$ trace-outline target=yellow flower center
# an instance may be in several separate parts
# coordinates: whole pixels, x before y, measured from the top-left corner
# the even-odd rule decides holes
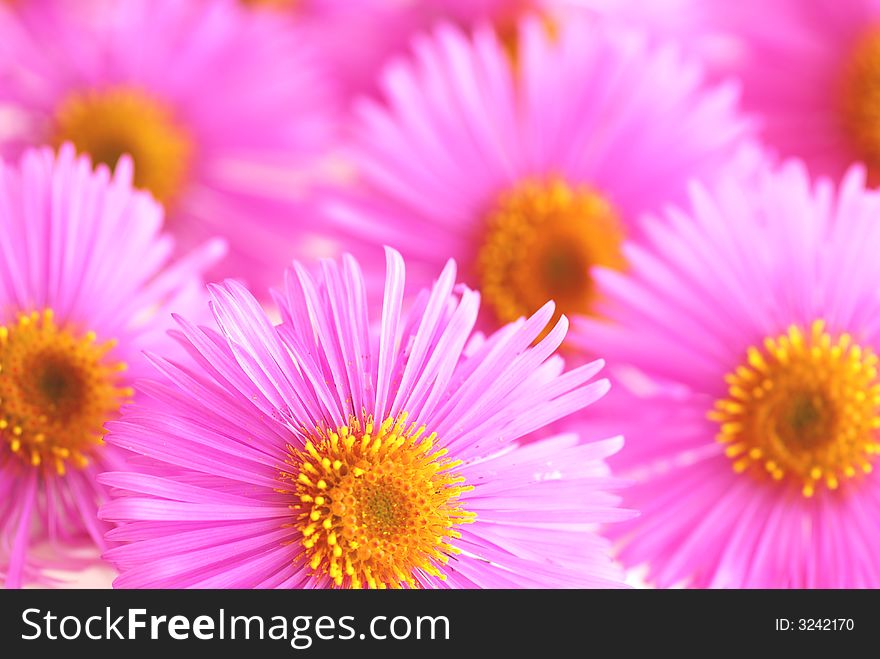
[[[557,303],[557,314],[589,313],[597,296],[589,270],[593,266],[604,266],[621,270],[626,266],[621,247],[624,237],[623,229],[610,204],[597,193],[586,187],[572,187],[557,178],[544,182],[529,181],[502,195],[488,217],[485,233],[476,260],[476,269],[482,295],[500,322],[504,323],[534,312],[551,299]]]
[[[778,481],[789,477],[799,484],[805,497],[811,497],[822,483],[833,491],[840,482],[871,471],[873,457],[880,452],[877,431],[880,426],[880,384],[877,377],[877,357],[871,350],[855,344],[849,334],[843,334],[835,339],[825,331],[824,321],[814,321],[807,335],[799,327],[791,327],[786,334],[764,340],[763,348],[748,348],[746,362],[725,378],[729,386],[728,398],[718,401],[708,417],[720,424],[719,441],[727,445],[726,451],[736,472],[753,471]]]
[[[123,363],[106,361],[105,357],[116,343],[112,341],[97,343],[95,333],[89,332],[81,336],[68,329],[56,326],[51,309],[41,313],[21,314],[15,324],[0,327],[0,444],[6,443],[14,455],[33,467],[54,468],[59,475],[65,475],[68,464],[81,469],[89,464],[89,453],[103,443],[103,426],[133,394],[132,389],[119,385],[119,374],[125,367]]]
[[[875,29],[870,31],[856,44],[843,75],[840,99],[840,108],[843,127],[849,137],[856,152],[869,168],[872,179],[876,179],[880,171],[880,29]]]
[[[316,577],[329,576],[338,587],[362,588],[416,587],[419,572],[444,579],[442,569],[451,554],[460,552],[449,541],[461,537],[455,526],[474,521],[476,515],[461,509],[459,496],[473,487],[462,484],[465,479],[450,471],[461,463],[444,457],[447,450],[434,448],[435,433],[423,439],[424,427],[406,426],[406,413],[395,418],[388,418],[378,428],[370,421],[362,428],[357,419],[333,431],[317,430],[302,450],[291,448],[290,471],[282,473],[282,480],[292,483],[298,502],[291,506],[296,515],[294,525],[302,532],[305,555]]]
[[[135,88],[119,87],[102,90],[92,90],[71,94],[57,110],[52,141],[56,146],[66,141],[72,142],[80,152],[89,153],[94,162],[114,167],[122,154],[130,154],[134,161],[134,181],[136,186],[148,190],[160,201],[167,203],[179,193],[187,177],[192,149],[191,138],[174,120],[168,108],[146,93]]]

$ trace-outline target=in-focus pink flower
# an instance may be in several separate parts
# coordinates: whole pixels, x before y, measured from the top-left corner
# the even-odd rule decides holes
[[[302,207],[310,175],[306,171],[332,135],[334,106],[326,74],[303,32],[271,15],[250,13],[231,0],[127,0],[123,2],[64,0],[42,0],[0,8],[0,60],[16,63],[8,75],[0,75],[0,103],[15,113],[16,129],[3,132],[0,151],[13,157],[28,145],[72,142],[95,161],[113,166],[120,154],[129,153],[135,162],[135,185],[147,189],[166,206],[170,229],[184,250],[218,234],[229,238],[231,256],[210,273],[214,276],[241,276],[261,287],[289,263],[303,230],[299,219],[310,216]]]
[[[802,158],[814,174],[838,177],[854,162],[863,162],[868,166],[870,182],[880,183],[880,80],[880,3],[876,0],[854,0],[844,3],[833,0],[777,0],[773,2],[747,1],[734,3],[718,3],[727,30],[741,40],[744,51],[735,71],[743,82],[743,107],[760,120],[763,138],[783,156]]]
[[[131,160],[122,158],[113,178],[105,166],[93,170],[87,157],[76,158],[72,145],[63,145],[57,159],[51,149],[26,151],[19,166],[0,164],[0,574],[9,588],[42,579],[41,568],[69,566],[64,558],[48,563],[29,556],[29,546],[38,541],[89,541],[104,549],[107,525],[97,520],[97,506],[105,498],[105,488],[97,484],[95,475],[109,468],[123,468],[119,449],[103,446],[103,427],[133,395],[132,378],[143,376],[143,349],[159,349],[170,342],[166,333],[170,320],[169,308],[184,310],[202,307],[204,296],[198,272],[222,256],[223,246],[213,241],[174,266],[171,262],[172,239],[160,233],[163,219],[162,207],[147,194],[133,191]]]
[[[662,587],[682,582],[701,587],[880,587],[880,482],[873,471],[880,448],[880,381],[877,370],[880,341],[880,259],[880,195],[866,190],[864,169],[851,168],[838,190],[824,179],[812,185],[802,163],[789,163],[750,186],[730,180],[712,189],[695,188],[689,213],[674,211],[645,225],[647,245],[628,245],[629,275],[600,269],[595,275],[604,300],[599,309],[608,320],[578,319],[574,342],[606,355],[612,367],[628,365],[655,380],[638,382],[639,398],[621,397],[604,413],[627,437],[627,449],[616,464],[620,475],[637,479],[626,502],[642,511],[642,517],[623,531],[623,560],[630,565],[649,563],[651,580]]]
[[[404,264],[398,253],[389,250],[387,280],[378,336],[371,336],[363,275],[353,258],[324,263],[316,279],[298,265],[287,274],[286,291],[275,294],[283,322],[273,327],[248,291],[233,281],[211,287],[213,311],[220,331],[181,320],[179,338],[199,365],[193,370],[153,356],[165,379],[140,385],[147,397],[111,424],[108,442],[141,454],[138,473],[107,473],[100,480],[121,495],[103,507],[100,517],[124,523],[107,537],[124,543],[105,554],[121,571],[116,587],[530,587],[619,586],[619,573],[608,558],[606,542],[595,534],[595,524],[628,517],[607,489],[617,487],[602,460],[620,448],[620,438],[582,444],[576,435],[561,435],[518,448],[515,440],[592,403],[607,391],[608,381],[589,382],[602,366],[598,361],[563,373],[563,360],[554,353],[568,329],[565,318],[539,343],[533,342],[553,315],[552,304],[486,338],[472,333],[479,309],[479,295],[456,285],[454,262],[449,262],[432,288],[423,291],[403,314]]]
[[[538,19],[522,21],[517,59],[512,61],[493,30],[477,29],[472,39],[448,25],[415,42],[413,60],[400,61],[385,71],[383,86],[387,104],[365,100],[359,107],[353,152],[361,187],[346,199],[335,197],[327,201],[327,212],[341,232],[349,232],[368,265],[382,243],[401,249],[418,281],[425,282],[450,254],[461,264],[465,281],[482,292],[491,328],[535,311],[552,298],[561,313],[589,313],[596,299],[589,269],[596,264],[625,269],[620,244],[635,232],[636,217],[684,198],[687,181],[693,178],[711,179],[723,170],[747,133],[747,123],[736,114],[736,89],[727,85],[703,90],[699,69],[679,58],[674,47],[649,47],[642,35],[589,21],[570,21],[554,37]]]

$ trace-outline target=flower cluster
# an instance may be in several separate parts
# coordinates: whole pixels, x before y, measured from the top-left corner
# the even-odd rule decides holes
[[[880,587],[880,478],[875,473],[880,452],[880,184],[880,6],[876,2],[663,0],[649,6],[629,0],[298,0],[0,0],[0,583],[63,586],[96,561],[126,588],[604,588],[644,582],[660,587]]]

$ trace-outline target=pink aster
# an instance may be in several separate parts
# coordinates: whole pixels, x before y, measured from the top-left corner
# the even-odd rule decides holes
[[[417,281],[423,284],[450,254],[461,264],[464,280],[483,294],[490,328],[534,312],[552,298],[561,313],[589,312],[595,301],[589,266],[627,267],[619,245],[637,232],[635,221],[640,214],[683,199],[687,182],[693,178],[714,179],[725,167],[747,134],[747,123],[736,114],[736,90],[729,85],[703,89],[699,67],[680,58],[674,47],[648,45],[644,36],[596,22],[572,20],[552,34],[541,20],[522,20],[514,59],[491,29],[477,29],[471,37],[448,25],[415,41],[413,59],[399,61],[387,69],[382,82],[386,102],[364,101],[358,109],[352,153],[360,177],[358,189],[346,199],[328,199],[327,214],[365,253],[365,264],[383,243],[402,250]]]
[[[132,379],[144,376],[142,351],[168,345],[169,309],[193,309],[203,298],[198,272],[222,255],[222,245],[213,242],[176,264],[171,263],[172,239],[162,233],[162,207],[147,194],[132,190],[132,161],[123,157],[113,177],[104,165],[93,170],[87,157],[76,158],[71,145],[64,145],[56,158],[51,149],[27,150],[17,166],[0,163],[0,575],[8,588],[43,579],[41,568],[61,568],[77,564],[62,547],[86,542],[106,550],[104,535],[109,525],[97,520],[97,506],[105,497],[105,488],[96,482],[98,472],[122,468],[121,450],[103,445],[103,426],[133,394]],[[29,547],[46,539],[59,546],[60,558],[46,562],[29,555]]]
[[[384,0],[258,0],[244,3],[253,6],[255,11],[270,14],[281,14],[307,31],[320,36],[319,47],[340,90],[349,98],[374,89],[378,73],[386,60],[403,50],[422,22],[414,3]]]
[[[333,73],[342,90],[350,97],[375,91],[382,68],[396,57],[405,53],[412,38],[421,31],[429,30],[442,21],[450,21],[468,29],[482,22],[490,23],[499,28],[508,38],[508,46],[513,46],[516,19],[529,14],[539,15],[552,23],[560,0],[243,0],[244,4],[251,5],[259,11],[270,11],[286,15],[305,28],[321,36],[321,51],[331,65]]]
[[[871,182],[876,184],[880,163],[880,106],[876,101],[880,88],[880,3],[876,0],[855,0],[843,3],[832,0],[779,0],[767,3],[755,0],[736,3],[718,3],[715,11],[723,11],[725,26],[742,41],[743,51],[736,72],[743,82],[743,106],[760,119],[764,139],[784,156],[802,158],[814,174],[840,177],[853,161],[867,164]],[[725,8],[725,4],[735,5],[736,11]]]
[[[737,37],[732,26],[742,13],[740,3],[726,0],[637,0],[559,0],[561,5],[572,10],[645,30],[650,38],[660,41],[674,41],[690,56],[700,59],[711,79],[723,77],[742,54],[743,45]]]
[[[134,157],[136,186],[147,189],[168,208],[169,227],[184,250],[218,234],[229,238],[231,256],[211,272],[213,276],[239,276],[261,284],[289,262],[303,229],[297,219],[309,215],[301,210],[310,176],[306,171],[332,134],[334,107],[321,63],[301,31],[274,16],[249,12],[231,0],[124,0],[41,0],[0,7],[0,62],[14,63],[9,75],[0,75],[0,103],[14,113],[15,130],[3,132],[0,152],[13,157],[29,145],[73,142],[79,150],[112,167],[123,152]]]
[[[646,244],[625,247],[631,267],[628,276],[602,269],[595,274],[603,299],[600,310],[607,320],[579,319],[575,342],[605,355],[615,368],[626,366],[639,395],[611,397],[606,420],[625,432],[628,448],[616,464],[620,474],[639,481],[629,490],[628,505],[638,508],[643,516],[619,534],[625,564],[649,563],[649,579],[661,587],[681,583],[701,587],[880,587],[880,561],[875,550],[880,539],[880,483],[874,470],[880,449],[880,380],[877,372],[880,343],[880,298],[877,294],[880,194],[866,190],[864,168],[851,168],[837,190],[826,178],[811,184],[803,164],[795,161],[749,185],[730,180],[711,188],[695,187],[688,212],[672,211],[645,224]]]
[[[456,285],[455,263],[450,260],[433,286],[416,297],[408,312],[403,312],[404,266],[399,254],[390,250],[379,334],[371,335],[364,279],[354,258],[324,262],[316,278],[298,264],[287,273],[285,290],[275,295],[283,321],[274,327],[249,293],[234,280],[210,288],[217,327],[198,327],[181,318],[178,338],[198,364],[193,369],[153,356],[163,379],[141,384],[146,397],[110,426],[109,443],[139,453],[139,473],[107,473],[100,479],[120,495],[101,509],[101,518],[122,523],[107,538],[123,543],[105,554],[120,570],[117,587],[321,588],[326,587],[524,587],[619,586],[619,576],[594,525],[628,517],[607,489],[617,487],[603,461],[621,446],[620,438],[583,444],[576,435],[559,435],[521,447],[516,440],[592,403],[609,389],[606,380],[589,382],[602,366],[599,361],[565,372],[562,358],[554,354],[568,329],[565,318],[540,342],[535,340],[553,315],[552,303],[488,337],[472,334],[479,308],[479,294]]]

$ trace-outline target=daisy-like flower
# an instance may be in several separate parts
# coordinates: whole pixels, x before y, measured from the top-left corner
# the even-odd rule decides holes
[[[124,523],[107,536],[124,544],[105,554],[121,570],[116,587],[527,587],[618,586],[620,580],[594,525],[630,516],[606,490],[616,485],[602,460],[620,448],[620,438],[582,444],[576,435],[560,435],[519,447],[515,440],[591,403],[607,391],[608,381],[589,382],[602,366],[599,361],[563,373],[563,361],[555,352],[567,330],[564,318],[540,343],[534,341],[553,314],[552,304],[486,338],[473,334],[480,297],[469,289],[455,288],[455,263],[450,261],[432,288],[416,298],[409,313],[401,312],[405,270],[400,255],[390,250],[379,337],[371,336],[363,275],[353,257],[325,263],[316,279],[298,265],[287,274],[285,291],[275,296],[283,321],[273,327],[248,291],[233,281],[211,287],[212,307],[219,330],[180,320],[179,339],[199,365],[191,370],[153,356],[165,379],[141,384],[145,398],[110,425],[109,443],[140,453],[138,473],[107,473],[100,480],[122,494],[101,509],[101,518]]]
[[[420,24],[415,3],[389,0],[240,0],[258,13],[272,13],[289,19],[307,31],[322,35],[319,46],[339,89],[348,98],[373,91],[379,71],[386,60],[405,48],[406,44]]]
[[[573,11],[599,17],[603,20],[617,22],[645,30],[649,37],[661,41],[675,41],[689,56],[700,60],[710,79],[720,78],[729,73],[730,66],[741,56],[742,46],[732,27],[742,12],[738,3],[721,0],[635,0],[559,0],[561,5]]]
[[[16,131],[4,135],[0,151],[13,157],[29,145],[74,143],[78,150],[112,167],[122,153],[133,156],[135,185],[148,190],[166,206],[170,229],[183,250],[219,234],[229,239],[230,255],[211,276],[240,276],[255,282],[267,281],[289,262],[301,232],[291,221],[306,198],[299,194],[308,183],[304,169],[323,148],[332,131],[333,103],[318,59],[298,29],[270,15],[255,15],[231,0],[127,0],[123,2],[64,0],[17,3],[0,12],[0,60],[15,63],[8,75],[0,75],[0,103],[16,114]]]
[[[763,137],[784,156],[803,158],[814,174],[840,177],[853,162],[866,163],[871,183],[880,183],[880,21],[880,3],[875,0],[854,0],[850,2],[781,0],[770,3],[747,0],[739,3],[717,3],[716,11],[723,11],[726,28],[739,37],[744,47],[736,72],[743,82],[743,106],[760,119]],[[722,5],[735,5],[735,11]]]
[[[448,25],[414,43],[414,58],[389,67],[383,79],[387,104],[365,101],[359,108],[353,154],[360,176],[360,189],[346,200],[328,199],[326,213],[365,248],[388,244],[400,249],[422,282],[451,254],[462,266],[465,282],[481,291],[495,326],[534,312],[552,298],[560,313],[590,313],[596,298],[589,268],[596,264],[625,269],[621,244],[634,230],[637,215],[683,198],[687,181],[693,177],[712,178],[723,169],[748,129],[735,112],[735,89],[725,86],[702,90],[699,71],[679,58],[673,47],[649,47],[640,35],[594,22],[572,20],[554,37],[538,19],[522,21],[517,60],[513,61],[492,29],[477,29],[472,39]]]
[[[441,21],[449,21],[468,29],[480,23],[490,23],[498,29],[510,54],[516,52],[516,21],[526,15],[540,16],[551,28],[555,23],[559,0],[240,0],[256,9],[275,11],[289,16],[307,29],[321,34],[322,52],[331,64],[336,78],[349,97],[374,92],[383,66],[406,50],[412,38],[421,31],[428,30]]]
[[[171,238],[160,233],[163,217],[161,206],[147,194],[133,190],[131,160],[122,158],[113,178],[104,165],[93,171],[87,157],[76,158],[72,145],[63,146],[57,158],[49,148],[25,153],[18,168],[0,163],[0,461],[0,576],[10,588],[41,579],[40,567],[65,567],[66,553],[47,564],[29,556],[28,547],[43,540],[77,543],[85,539],[104,549],[107,526],[97,520],[97,506],[105,497],[105,489],[96,483],[96,475],[109,468],[122,469],[120,450],[103,445],[103,427],[133,395],[132,380],[144,375],[143,349],[159,349],[168,342],[169,309],[198,309],[204,298],[198,272],[222,255],[223,245],[212,242],[174,266],[170,264]]]
[[[650,579],[661,587],[684,582],[698,587],[880,587],[880,561],[875,550],[880,532],[880,482],[873,471],[880,448],[880,383],[877,354],[880,349],[880,298],[877,294],[880,195],[866,190],[864,169],[851,168],[837,191],[826,179],[812,185],[802,163],[789,163],[750,186],[730,179],[712,190],[696,187],[689,213],[670,211],[664,221],[651,220],[645,227],[647,245],[628,245],[629,275],[601,269],[595,276],[605,300],[600,310],[608,320],[579,319],[576,342],[607,355],[610,365],[630,365],[651,379],[640,384],[642,398],[619,401],[606,412],[627,435],[627,451],[619,459],[620,474],[639,480],[627,502],[643,514],[621,537],[625,540],[622,558],[628,564],[650,564]]]

